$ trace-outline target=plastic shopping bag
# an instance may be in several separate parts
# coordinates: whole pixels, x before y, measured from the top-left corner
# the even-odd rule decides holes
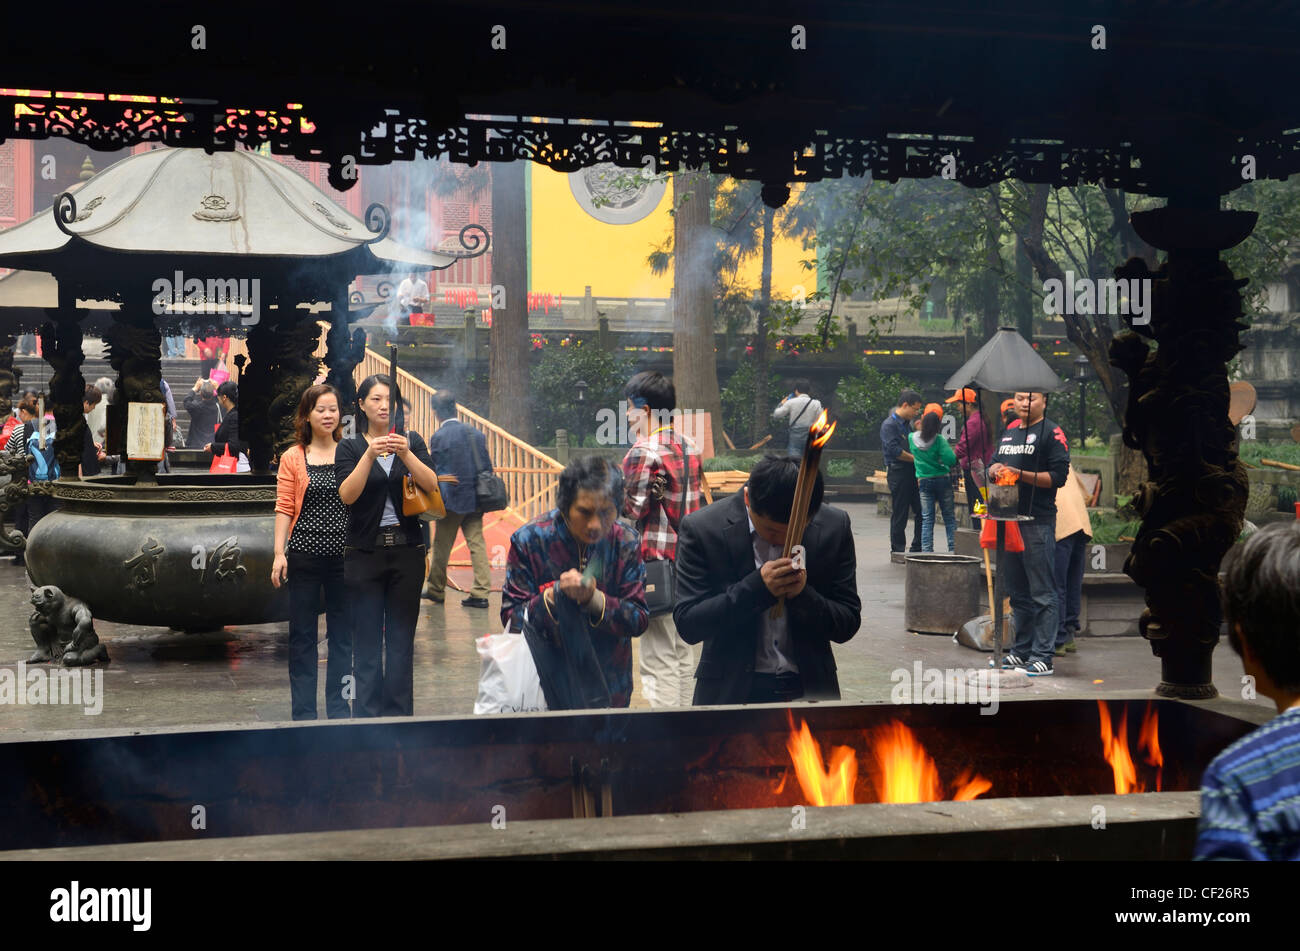
[[[221,456],[214,456],[210,468],[210,473],[220,473],[229,474],[235,472],[238,464],[238,458],[234,456],[230,453],[229,444],[226,445]]]
[[[486,635],[477,639],[476,644],[481,659],[481,669],[474,714],[546,711],[547,707],[534,661],[523,634],[510,632],[508,628],[500,634]]]
[[[1025,551],[1023,540],[1017,524],[1013,522],[1007,522],[1005,532],[1005,551],[1014,553]],[[996,522],[991,519],[983,519],[983,525],[981,530],[980,543],[981,548],[996,548]]]

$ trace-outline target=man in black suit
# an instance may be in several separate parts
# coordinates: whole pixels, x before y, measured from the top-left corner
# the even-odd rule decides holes
[[[802,542],[807,556],[803,570],[781,554],[798,476],[799,458],[767,455],[754,468],[742,493],[689,514],[682,522],[676,561],[677,600],[673,616],[679,635],[689,644],[705,644],[697,673],[693,705],[787,702],[797,699],[839,700],[840,692],[830,642],[846,643],[860,627],[861,605],[856,589],[856,555],[847,513],[822,504],[823,480],[818,474],[810,501],[809,518]],[[786,599],[783,617],[770,618],[770,610],[783,595]]]

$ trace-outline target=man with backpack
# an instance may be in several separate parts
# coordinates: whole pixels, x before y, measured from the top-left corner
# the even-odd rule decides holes
[[[444,603],[448,562],[458,531],[464,536],[473,568],[474,582],[469,594],[461,603],[464,607],[487,609],[491,583],[490,566],[483,528],[483,512],[479,510],[476,494],[476,480],[480,471],[493,471],[484,433],[459,421],[455,399],[450,390],[440,389],[434,393],[432,400],[438,427],[428,443],[438,476],[453,475],[459,481],[443,483],[440,487],[446,514],[435,523],[432,555],[428,577],[421,597],[439,603]]]
[[[806,379],[796,379],[792,384],[792,392],[784,398],[773,412],[773,419],[779,422],[785,422],[788,427],[788,453],[793,456],[802,456],[805,447],[808,431],[822,411],[822,404],[809,394],[810,385]]]
[[[37,398],[29,394],[20,401],[18,408],[21,424],[14,429],[6,445],[5,452],[34,457],[28,468],[28,481],[32,483],[58,480],[60,473],[54,447],[54,427],[52,419],[39,420],[40,410]],[[28,498],[15,509],[15,527],[28,537],[35,524],[56,507],[53,498],[44,494],[29,493]],[[14,563],[20,566],[26,564],[23,553],[19,552]],[[42,432],[36,431],[39,424]]]

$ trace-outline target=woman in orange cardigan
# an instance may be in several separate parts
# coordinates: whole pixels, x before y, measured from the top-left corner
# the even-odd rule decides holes
[[[326,605],[328,652],[325,694],[328,718],[350,718],[350,704],[344,695],[345,678],[353,674],[352,637],[345,598],[343,552],[347,525],[347,510],[339,496],[335,472],[335,448],[342,435],[338,392],[331,386],[316,383],[303,393],[295,418],[298,442],[283,453],[278,471],[272,583],[276,588],[288,580],[290,603],[289,667],[293,720],[317,718],[317,625],[322,588]]]

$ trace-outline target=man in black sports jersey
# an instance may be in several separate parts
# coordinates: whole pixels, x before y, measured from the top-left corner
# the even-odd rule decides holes
[[[1033,521],[1018,523],[1025,551],[1004,553],[999,563],[1014,612],[1015,643],[1004,659],[1003,669],[1020,668],[1031,676],[1052,675],[1058,606],[1054,578],[1056,490],[1066,482],[1069,463],[1068,445],[1062,428],[1045,416],[1046,396],[1042,393],[1017,392],[1013,398],[1018,417],[1006,428],[987,474],[991,483],[1004,469],[1014,472],[1019,489],[1019,514],[1033,516]]]

